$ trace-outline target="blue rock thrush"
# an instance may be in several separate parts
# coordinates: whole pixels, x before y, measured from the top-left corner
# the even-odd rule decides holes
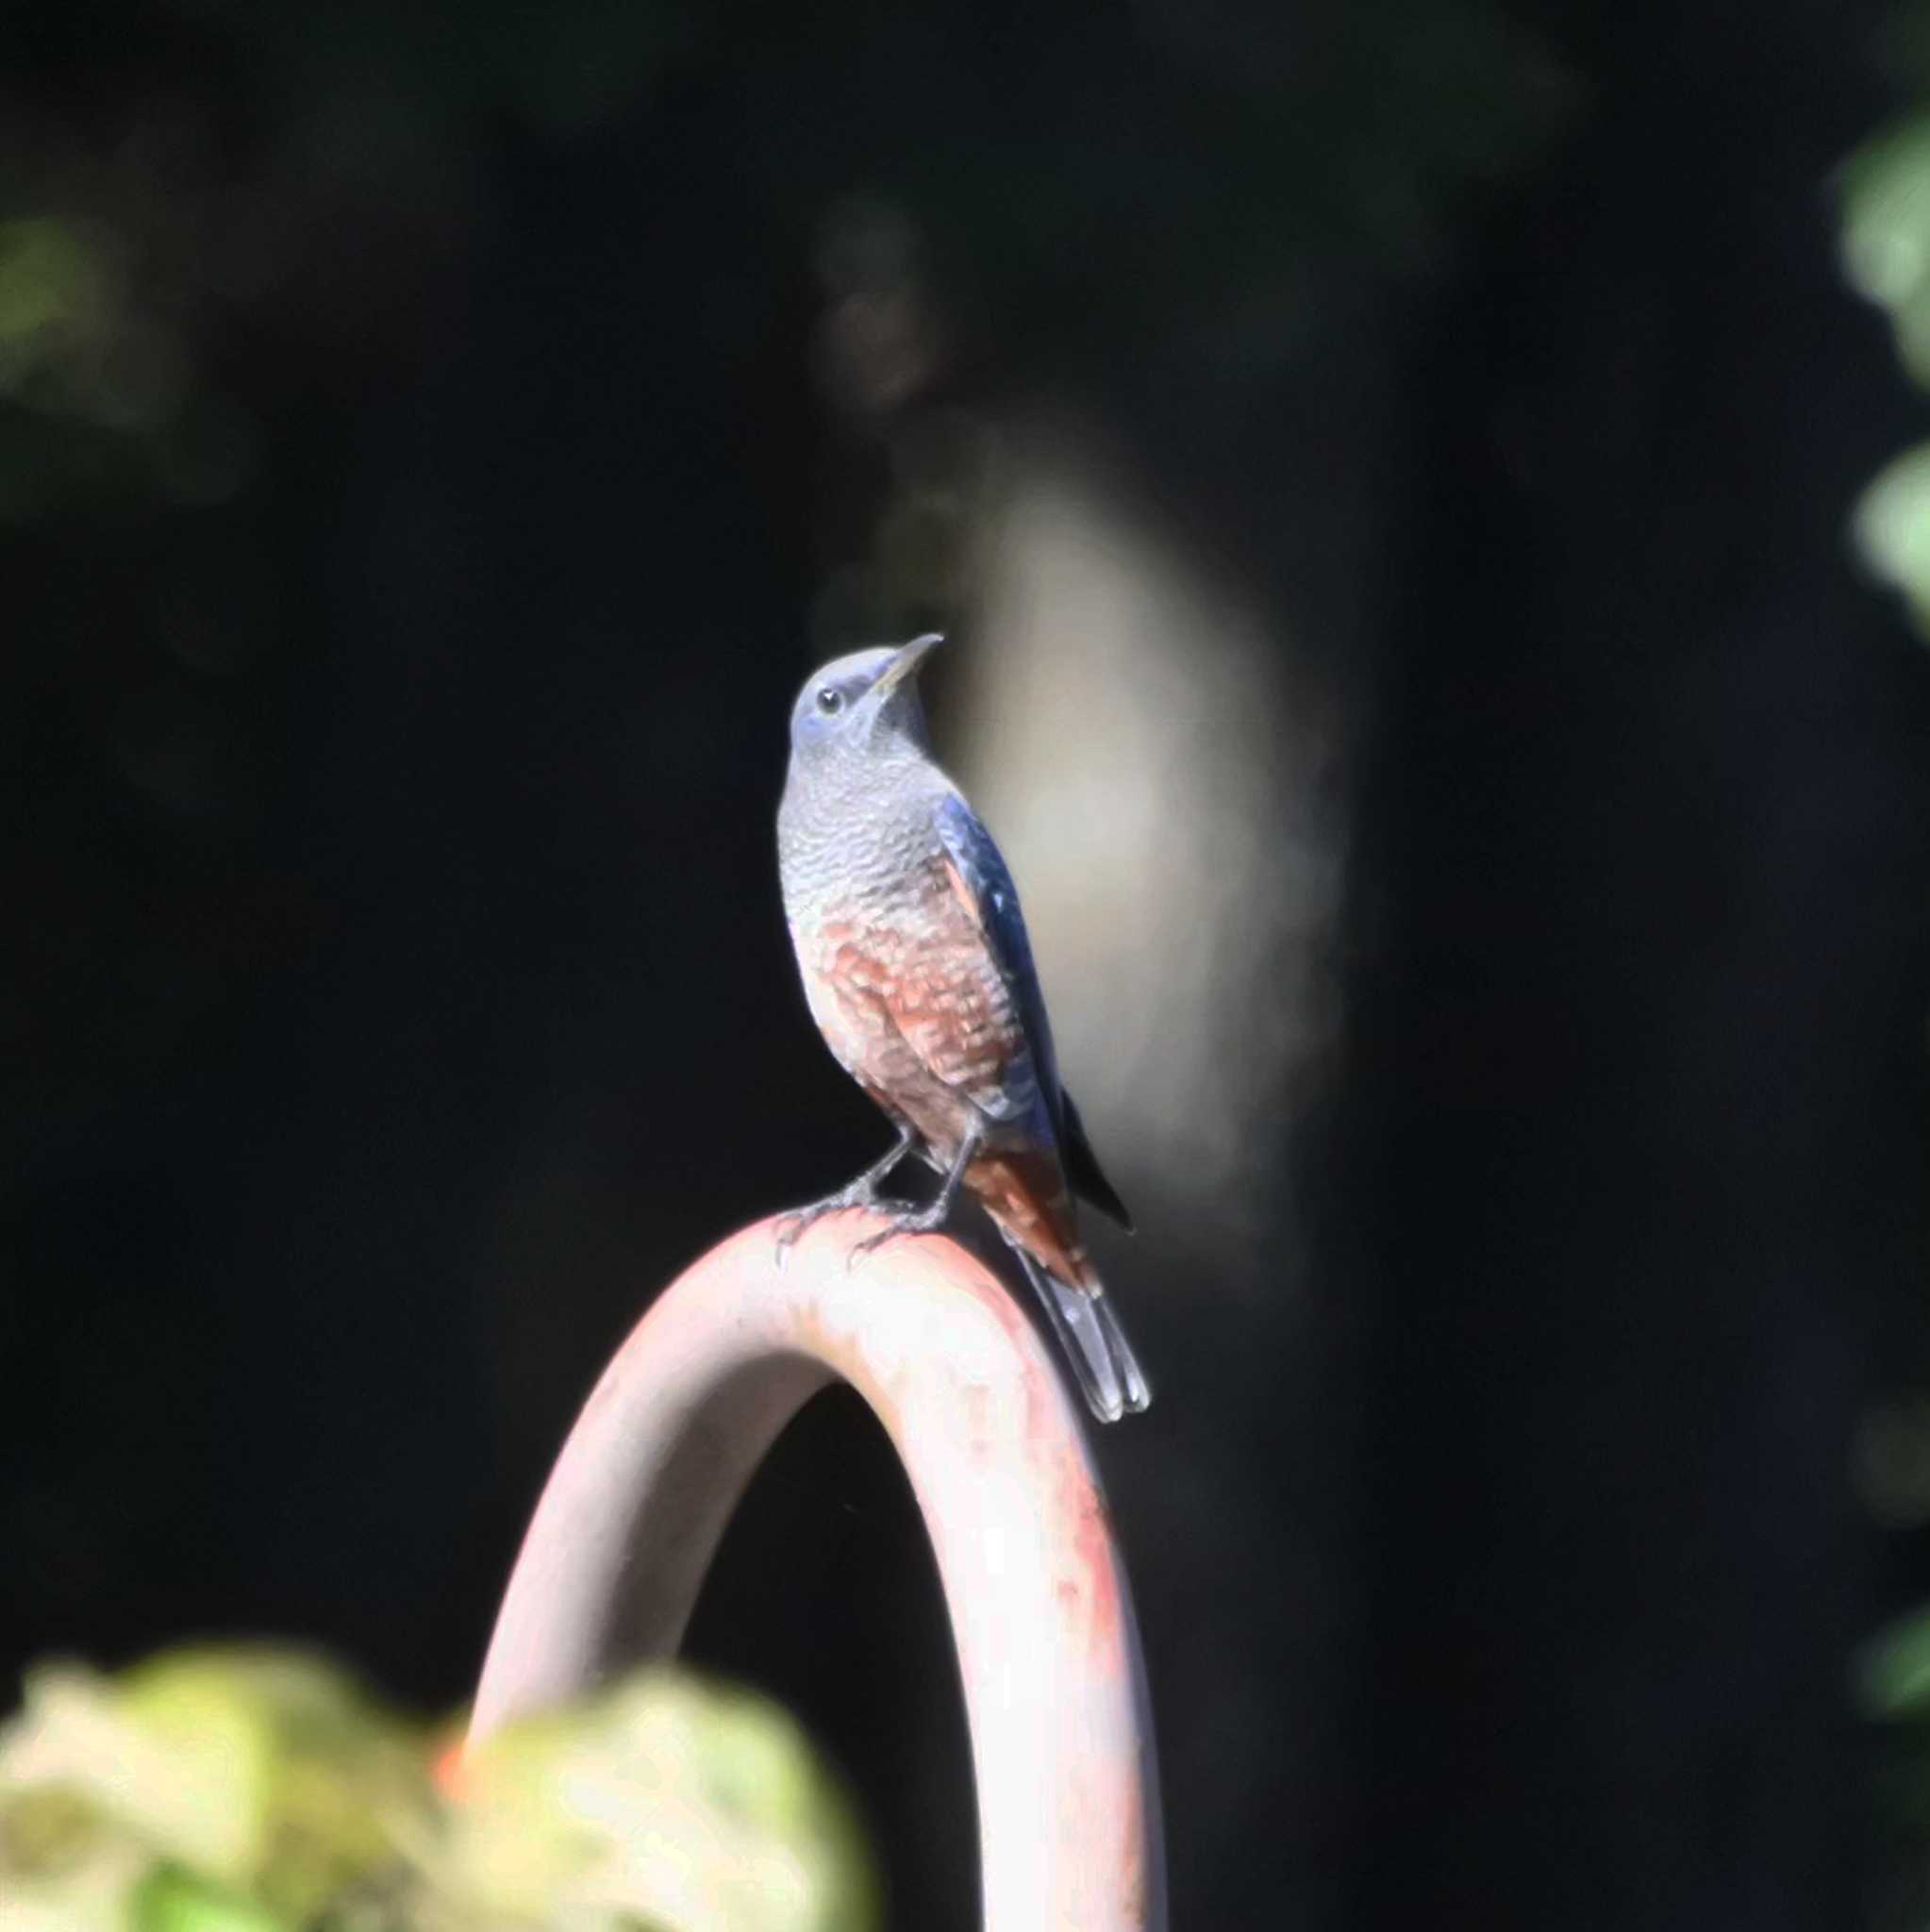
[[[845,1189],[790,1218],[779,1238],[782,1250],[816,1217],[845,1208],[883,1208],[892,1223],[858,1249],[943,1224],[961,1186],[976,1198],[1017,1256],[1065,1348],[1093,1414],[1107,1423],[1147,1407],[1150,1392],[1076,1231],[1074,1191],[1129,1228],[1125,1206],[1102,1174],[1057,1067],[1052,1038],[1017,895],[996,843],[931,754],[914,674],[939,638],[925,635],[898,649],[867,650],[829,662],[808,680],[792,709],[789,774],[777,820],[783,898],[808,1005],[834,1056],[898,1127],[898,1142]],[[880,1202],[876,1186],[913,1151],[944,1177],[935,1200],[921,1211]]]

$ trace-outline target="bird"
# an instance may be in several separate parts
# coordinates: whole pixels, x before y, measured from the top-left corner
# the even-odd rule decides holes
[[[790,713],[789,767],[776,822],[782,899],[808,1008],[833,1056],[898,1129],[895,1144],[845,1187],[779,1221],[778,1257],[820,1216],[857,1208],[885,1214],[888,1226],[855,1245],[852,1258],[901,1235],[931,1231],[945,1224],[961,1191],[977,1200],[1022,1265],[1096,1419],[1107,1423],[1147,1407],[1151,1391],[1078,1231],[1075,1194],[1131,1230],[1131,1214],[1102,1171],[1072,1097],[1061,1084],[1047,1013],[1017,891],[995,841],[932,754],[917,673],[942,639],[931,632],[901,645],[857,651],[824,665],[803,685]],[[936,1197],[922,1209],[881,1199],[878,1186],[913,1154],[942,1176]]]

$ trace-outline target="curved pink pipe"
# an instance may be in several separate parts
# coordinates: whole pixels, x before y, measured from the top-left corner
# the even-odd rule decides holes
[[[959,1661],[975,1765],[986,1932],[1161,1932],[1166,1923],[1162,1846],[1150,1707],[1127,1583],[1079,1423],[1043,1344],[994,1277],[950,1240],[905,1237],[853,1261],[852,1243],[878,1224],[851,1212],[817,1223],[777,1266],[773,1221],[754,1225],[711,1250],[662,1294],[625,1341],[589,1399],[553,1471],[521,1549],[483,1668],[468,1738],[473,1745],[511,1716],[572,1696],[628,1664],[674,1652],[728,1515],[777,1433],[811,1394],[837,1376],[854,1385],[879,1416],[906,1467],[935,1550]]]

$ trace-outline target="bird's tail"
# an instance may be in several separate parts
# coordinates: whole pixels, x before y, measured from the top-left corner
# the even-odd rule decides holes
[[[1075,1287],[1055,1277],[1018,1243],[1009,1241],[1046,1313],[1054,1331],[1073,1367],[1090,1411],[1099,1422],[1110,1423],[1145,1409],[1151,1402],[1150,1387],[1101,1287],[1094,1281],[1090,1287]]]

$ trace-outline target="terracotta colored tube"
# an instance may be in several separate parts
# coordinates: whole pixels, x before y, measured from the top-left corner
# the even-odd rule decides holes
[[[986,1932],[1163,1932],[1166,1921],[1162,1845],[1150,1707],[1128,1587],[1080,1424],[1045,1347],[999,1283],[957,1245],[942,1237],[903,1238],[853,1260],[851,1245],[879,1224],[855,1211],[817,1223],[777,1266],[773,1222],[750,1227],[707,1254],[658,1298],[604,1373],[557,1459],[523,1544],[484,1665],[468,1739],[474,1744],[511,1716],[577,1694],[630,1664],[674,1654],[728,1515],[775,1437],[808,1396],[836,1377],[851,1383],[876,1412],[906,1467],[937,1557],[960,1667],[975,1766]]]

